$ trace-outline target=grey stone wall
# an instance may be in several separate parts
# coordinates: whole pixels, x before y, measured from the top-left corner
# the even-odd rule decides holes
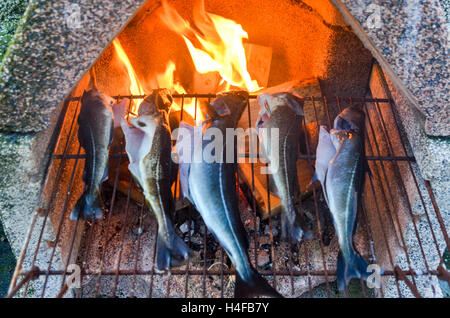
[[[138,9],[144,1],[84,1],[57,1],[31,0],[7,49],[3,46],[0,52],[6,51],[0,66],[0,218],[14,254],[18,256],[22,248],[36,208],[50,154],[48,146],[63,102],[67,95],[90,67],[107,45],[117,34]],[[7,43],[13,34],[12,23],[16,6],[24,5],[26,1],[11,1],[0,2],[2,17],[2,43]],[[43,251],[34,264],[45,269],[48,260],[48,251]],[[55,237],[51,225],[46,227],[42,237],[51,241]],[[53,263],[57,268],[61,266],[61,252],[57,249]],[[43,282],[37,281],[27,296],[35,296],[33,292]],[[31,234],[31,242],[38,242],[39,232]],[[31,260],[28,256],[24,261],[24,268],[28,270]],[[47,296],[55,296],[56,289],[48,288]],[[48,285],[58,284],[57,280],[51,279]],[[42,218],[38,218],[36,226],[41,226]]]
[[[3,0],[0,4],[0,61],[2,60],[3,56],[6,51],[10,41],[12,38],[17,27],[17,25],[25,10],[29,0]]]
[[[51,117],[61,102],[94,62],[110,41],[114,38],[142,4],[144,0],[134,1],[130,0],[122,1],[92,1],[82,0],[75,2],[67,0],[63,1],[55,1],[31,0],[28,6],[23,20],[18,29],[2,62],[0,73],[0,130],[15,132],[35,132],[44,130],[48,127]]]
[[[378,61],[394,83],[401,91],[410,104],[414,105],[425,117],[425,131],[428,135],[437,136],[450,136],[450,72],[448,67],[449,63],[449,29],[443,8],[438,0],[407,0],[398,1],[376,0],[331,0],[338,8],[366,46]]]

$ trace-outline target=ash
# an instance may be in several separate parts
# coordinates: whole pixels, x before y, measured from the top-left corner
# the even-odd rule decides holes
[[[144,206],[131,200],[127,201],[127,197],[118,192],[112,211],[105,216],[105,220],[91,224],[85,228],[84,241],[78,256],[78,263],[84,268],[95,274],[83,277],[81,290],[74,290],[75,296],[90,297],[150,297],[154,298],[169,297],[212,297],[233,297],[235,277],[223,271],[233,270],[233,266],[225,252],[206,228],[199,214],[192,206],[188,205],[178,210],[174,218],[174,225],[178,234],[184,239],[193,252],[189,262],[171,272],[151,274],[154,264],[157,223],[151,212]],[[312,195],[302,201],[302,211],[307,217],[314,236],[312,240],[305,240],[299,244],[291,244],[280,239],[280,219],[278,215],[264,221],[253,211],[244,194],[240,190],[239,205],[241,217],[250,239],[249,257],[252,263],[259,271],[264,271],[266,279],[285,297],[299,297],[312,294],[315,287],[321,285],[333,288],[332,282],[337,278],[332,275],[308,275],[308,271],[335,271],[338,247],[331,223],[326,223],[315,215],[314,200]],[[361,252],[369,251],[366,238],[361,225],[355,239],[356,248]],[[317,200],[320,213],[328,211],[320,192],[316,191]],[[111,198],[113,189],[104,185],[103,198]],[[305,275],[290,275],[291,271],[306,271]],[[214,271],[218,275],[208,275],[205,271]],[[106,208],[110,211],[111,205],[105,201]],[[322,224],[320,234],[318,228],[318,224]]]

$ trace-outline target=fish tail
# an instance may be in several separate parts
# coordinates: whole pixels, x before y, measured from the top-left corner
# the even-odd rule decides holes
[[[182,266],[188,259],[191,253],[191,251],[186,245],[182,239],[174,232],[168,236],[172,238],[171,244],[169,243],[159,235],[157,241],[157,248],[156,265],[159,270],[167,270],[174,267]]]
[[[359,253],[353,252],[350,257],[350,260],[346,260],[343,256],[341,249],[338,254],[337,267],[338,288],[342,292],[348,284],[352,278],[359,278],[367,281],[369,274],[367,271],[368,264],[366,262]]]
[[[312,234],[306,226],[304,220],[300,219],[302,218],[297,215],[295,220],[292,222],[285,212],[281,216],[281,235],[282,239],[287,240],[293,239],[291,241],[300,243],[303,238],[308,239],[312,239]]]
[[[263,297],[280,298],[284,297],[278,293],[264,278],[255,271],[253,271],[251,278],[248,282],[244,281],[238,274],[236,275],[235,294],[235,298],[253,298],[263,296]]]
[[[99,220],[103,219],[103,213],[98,193],[93,195],[90,193],[85,191],[82,195],[78,200],[76,204],[71,213],[70,218],[72,220]]]

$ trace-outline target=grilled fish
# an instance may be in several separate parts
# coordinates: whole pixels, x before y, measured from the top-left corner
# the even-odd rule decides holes
[[[166,270],[170,268],[183,265],[189,257],[191,252],[180,237],[175,232],[170,217],[174,209],[174,202],[171,189],[171,184],[175,176],[171,167],[172,163],[171,156],[171,131],[169,126],[168,113],[173,100],[167,90],[154,90],[152,94],[146,98],[140,106],[137,117],[129,119],[131,128],[124,119],[121,124],[126,140],[126,151],[130,160],[129,169],[138,185],[142,188],[147,203],[153,212],[158,222],[158,229],[156,265],[159,270]]]
[[[334,122],[334,129],[329,133],[324,125],[320,127],[319,141],[316,154],[316,169],[315,178],[321,182],[325,198],[331,212],[335,229],[337,234],[340,249],[337,262],[338,274],[338,289],[343,291],[352,278],[368,279],[367,263],[355,249],[353,239],[357,226],[357,212],[364,184],[364,175],[367,167],[364,152],[364,113],[360,106],[352,106],[347,108],[338,115]]]
[[[177,139],[177,148],[180,152],[180,179],[183,192],[199,212],[208,228],[228,254],[237,272],[236,279],[235,297],[251,297],[258,296],[281,297],[278,293],[263,279],[251,265],[248,254],[249,240],[247,234],[240,218],[238,206],[236,199],[236,176],[237,168],[235,162],[226,162],[226,143],[231,141],[226,139],[221,148],[216,150],[219,160],[212,162],[206,162],[204,158],[200,161],[188,157],[187,162],[183,162],[183,157],[181,147]],[[221,95],[211,103],[208,113],[209,118],[203,123],[203,134],[210,129],[219,129],[225,139],[226,129],[235,127],[247,103],[248,93],[244,92],[229,92]],[[188,131],[189,136],[183,135],[182,139],[187,138],[193,147],[193,127],[182,122],[180,127]],[[203,139],[199,147],[194,147],[194,152],[203,152],[210,142]]]
[[[83,178],[86,187],[84,192],[77,202],[71,213],[70,219],[75,220],[80,219],[87,220],[102,219],[103,217],[99,190],[101,183],[107,179],[108,149],[112,141],[114,125],[111,107],[114,100],[94,88],[82,94],[81,103],[81,107],[78,119],[79,128],[78,131],[78,139],[86,154]]]
[[[279,93],[275,94],[259,94],[258,101],[262,108],[256,124],[262,141],[262,147],[266,157],[270,164],[270,176],[273,192],[280,197],[282,208],[282,237],[288,240],[292,239],[293,242],[300,242],[303,238],[311,238],[311,234],[306,225],[306,221],[303,214],[300,213],[299,203],[300,197],[300,189],[298,181],[297,168],[297,158],[300,147],[304,142],[304,138],[302,129],[303,101],[298,97],[289,93]]]

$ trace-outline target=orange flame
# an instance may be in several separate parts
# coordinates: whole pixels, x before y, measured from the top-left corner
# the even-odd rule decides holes
[[[232,20],[206,12],[204,6],[204,1],[197,2],[193,18],[196,28],[191,27],[189,23],[181,17],[175,9],[169,6],[165,0],[162,3],[162,11],[160,15],[161,20],[173,31],[181,35],[187,46],[192,58],[197,71],[201,74],[212,72],[218,72],[226,85],[224,89],[228,90],[231,86],[240,88],[252,92],[261,89],[256,80],[252,80],[247,68],[247,64],[245,52],[243,44],[243,39],[248,39],[248,34],[243,30],[242,26]],[[195,47],[192,40],[196,38],[202,48]]]
[[[125,67],[126,67],[130,81],[130,91],[131,95],[144,95],[145,93],[143,88],[138,80],[135,72],[119,40],[117,38],[113,40],[113,44],[118,57]],[[134,115],[138,113],[139,107],[143,100],[144,99],[134,99],[131,104],[130,109],[131,114]]]
[[[169,89],[172,94],[188,94],[181,83],[175,81],[174,77],[174,73],[176,69],[175,63],[169,60],[166,69],[163,73],[157,74],[150,80],[150,86],[152,89],[163,88]],[[121,63],[126,67],[130,82],[130,87],[129,87],[131,95],[146,95],[138,79],[129,59],[120,43],[119,39],[115,39],[113,42],[114,47]],[[197,120],[203,120],[204,118],[200,112],[195,112],[195,100],[185,97],[183,105],[183,110],[190,114],[193,118],[197,117]],[[131,116],[137,116],[140,104],[142,103],[144,99],[133,99],[129,111]],[[174,102],[172,106],[172,110],[180,110],[181,106]]]
[[[197,72],[201,74],[212,72],[218,72],[222,78],[221,89],[228,90],[232,87],[243,89],[253,92],[261,89],[256,80],[252,80],[247,68],[246,56],[242,40],[248,38],[248,34],[243,30],[242,26],[231,20],[205,11],[203,0],[196,2],[193,18],[196,28],[194,28],[163,0],[160,18],[170,29],[182,36],[192,57]],[[151,89],[166,88],[170,90],[172,94],[187,94],[181,83],[175,81],[174,75],[176,68],[174,61],[169,61],[164,72],[156,75],[149,82]],[[113,45],[120,60],[126,68],[130,81],[130,95],[146,95],[129,60],[118,39],[114,39]],[[205,119],[201,111],[196,112],[196,104],[194,99],[184,98],[183,109],[199,121]],[[132,116],[136,115],[143,99],[133,99],[130,111]],[[181,109],[179,103],[174,102],[172,109],[177,110]],[[193,40],[197,41],[201,48],[194,46]]]

